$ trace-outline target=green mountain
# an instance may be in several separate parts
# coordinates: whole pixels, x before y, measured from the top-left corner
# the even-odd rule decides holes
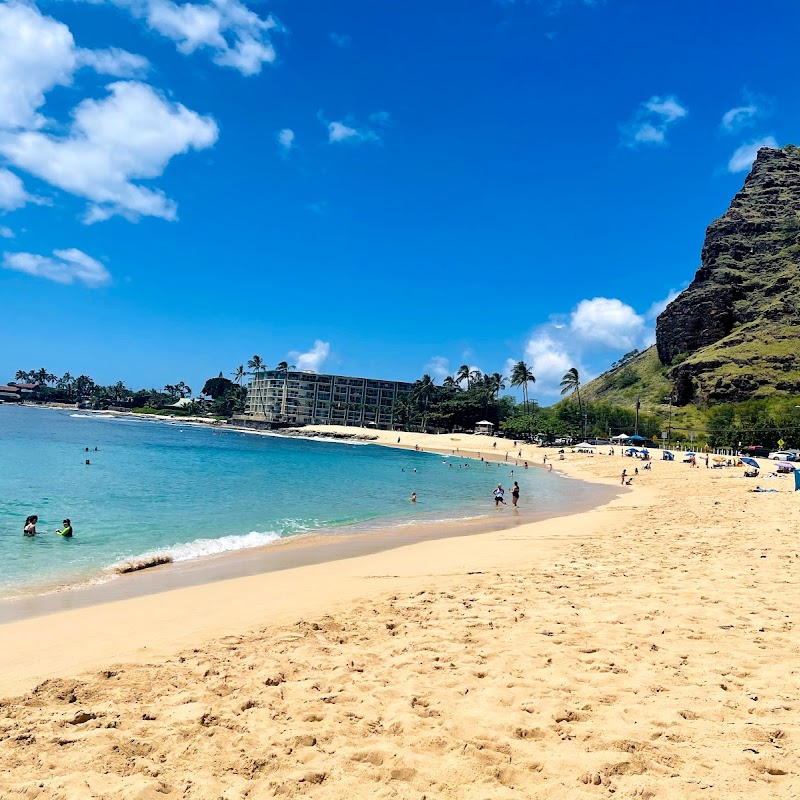
[[[704,408],[718,404],[785,395],[800,395],[800,148],[790,145],[780,149],[761,148],[741,191],[735,196],[727,212],[708,227],[701,255],[701,265],[689,287],[670,303],[657,320],[655,346],[600,376],[585,387],[586,398],[603,399],[632,406],[640,396],[643,408],[663,410],[665,398],[686,409],[679,415],[690,422],[692,415],[689,406]]]

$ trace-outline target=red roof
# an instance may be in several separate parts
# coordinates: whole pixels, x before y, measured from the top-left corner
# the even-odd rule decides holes
[[[17,387],[13,386],[0,386],[0,393],[7,393],[18,394]]]
[[[18,389],[26,389],[33,390],[37,388],[37,384],[27,383],[14,383],[14,387]]]

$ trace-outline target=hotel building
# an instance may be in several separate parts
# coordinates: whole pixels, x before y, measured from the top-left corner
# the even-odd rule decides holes
[[[301,371],[278,372],[274,369],[257,372],[249,382],[245,413],[241,418],[246,422],[296,425],[311,424],[330,424],[392,428],[395,401],[398,397],[411,391],[412,383],[332,375]]]

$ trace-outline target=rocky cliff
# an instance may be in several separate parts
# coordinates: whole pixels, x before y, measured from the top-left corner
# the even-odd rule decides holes
[[[701,255],[701,266],[690,286],[669,305],[656,321],[656,345],[660,363],[671,369],[667,374],[672,380],[678,403],[734,402],[780,392],[800,394],[800,147],[788,146],[781,149],[760,149],[751,171],[726,213],[709,226]]]

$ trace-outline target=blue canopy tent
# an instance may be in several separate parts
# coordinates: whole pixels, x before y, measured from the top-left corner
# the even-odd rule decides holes
[[[644,437],[636,435],[635,435],[628,437],[629,442],[630,441],[646,442],[648,440]]]
[[[670,451],[666,450],[662,452],[662,460],[671,461],[675,460],[674,459],[674,454]]]

